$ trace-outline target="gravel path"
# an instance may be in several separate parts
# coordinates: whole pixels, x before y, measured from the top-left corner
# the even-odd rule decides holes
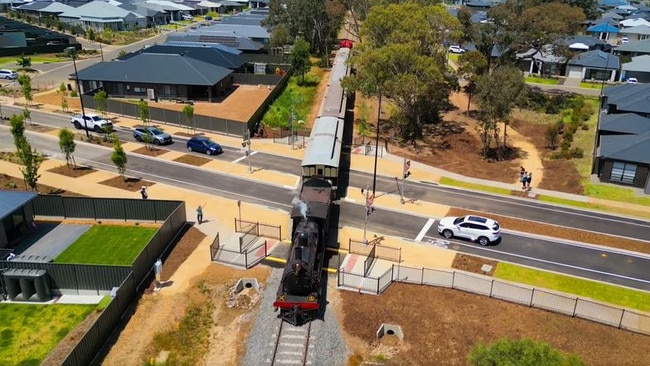
[[[272,306],[281,277],[283,269],[274,269],[269,276],[266,286],[266,290],[262,295],[260,312],[250,333],[247,342],[247,351],[243,362],[243,366],[253,366],[270,365],[276,335],[272,331],[273,325],[277,320],[278,312],[275,312]],[[315,349],[310,352],[310,365],[315,366],[325,365],[330,366],[342,366],[346,364],[349,352],[348,348],[341,336],[339,325],[334,312],[331,308],[327,308],[323,320],[319,319],[312,321],[312,343]]]

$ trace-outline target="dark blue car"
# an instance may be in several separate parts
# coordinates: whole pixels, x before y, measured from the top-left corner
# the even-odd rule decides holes
[[[209,138],[204,136],[198,136],[190,138],[187,143],[187,147],[188,151],[194,151],[204,153],[210,155],[215,155],[223,153],[222,147],[217,143],[213,141]]]

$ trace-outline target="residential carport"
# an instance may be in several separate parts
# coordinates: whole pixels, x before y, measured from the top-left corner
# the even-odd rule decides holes
[[[27,192],[0,191],[0,219],[3,223],[0,227],[0,248],[6,248],[21,237],[23,229],[34,220],[33,208],[30,204],[37,196],[37,193]]]

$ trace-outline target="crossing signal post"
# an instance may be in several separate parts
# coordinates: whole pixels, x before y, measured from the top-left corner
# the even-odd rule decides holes
[[[406,159],[404,159],[403,167],[402,182],[400,186],[399,182],[397,182],[398,188],[398,190],[400,194],[400,201],[402,205],[406,202],[405,197],[404,199],[406,189],[405,186],[406,179],[411,175],[410,168],[411,161]],[[397,181],[397,176],[396,179]]]
[[[252,173],[251,155],[251,148],[250,131],[246,130],[246,131],[243,138],[242,147],[243,148],[248,161],[249,174],[250,173]]]
[[[365,197],[365,202],[366,200],[365,209],[366,209],[365,216],[363,232],[363,240],[364,244],[368,244],[367,237],[367,228],[368,218],[370,214],[374,211],[374,194],[370,192],[369,186],[366,186],[365,191],[362,187],[361,192]]]

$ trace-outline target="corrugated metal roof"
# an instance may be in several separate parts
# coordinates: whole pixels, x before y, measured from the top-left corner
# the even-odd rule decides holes
[[[309,143],[306,149],[303,159],[302,166],[312,166],[321,165],[338,168],[341,152],[341,146],[343,130],[343,122],[337,118],[331,117],[319,117],[316,121],[310,137]]]
[[[646,118],[634,113],[623,113],[621,114],[604,114],[602,116],[599,128],[600,131],[605,131],[622,133],[633,134],[642,134],[650,131],[650,119]]]
[[[633,162],[650,164],[650,156],[647,154],[650,149],[650,133],[646,133],[641,135],[610,135],[601,137],[600,153],[599,156],[606,158],[622,160]]]
[[[25,205],[38,196],[38,193],[28,192],[0,191],[0,220],[3,219],[17,209]]]

